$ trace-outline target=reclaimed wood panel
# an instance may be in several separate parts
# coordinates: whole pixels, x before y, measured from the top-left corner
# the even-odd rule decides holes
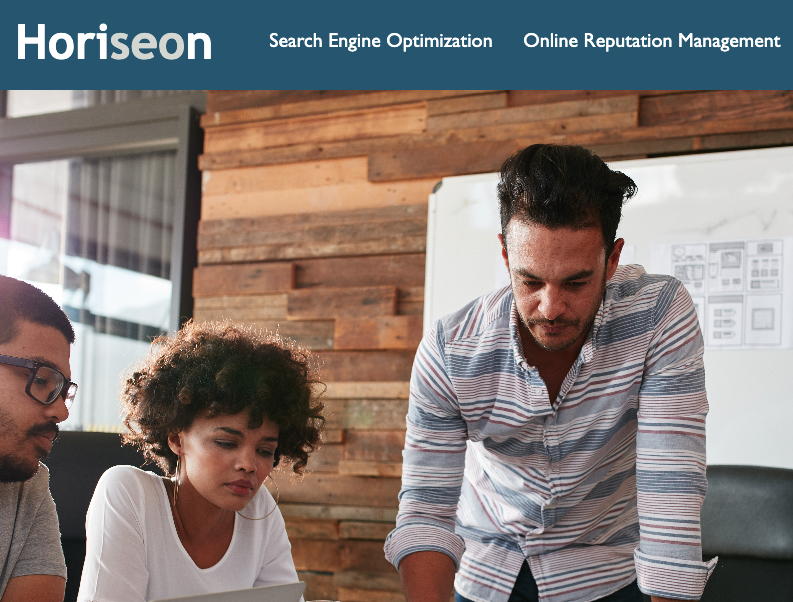
[[[337,185],[308,188],[295,187],[291,189],[211,196],[206,196],[202,199],[201,220],[217,220],[239,218],[251,218],[299,213],[303,212],[307,214],[342,210],[384,207],[427,203],[428,198],[437,182],[435,178],[419,178],[411,181],[399,182],[350,182]]]
[[[256,244],[258,239],[246,237],[255,236],[258,232],[287,231],[294,232],[317,227],[346,226],[352,227],[367,224],[423,220],[426,224],[428,213],[428,204],[424,202],[418,204],[352,209],[319,213],[298,213],[261,217],[234,219],[204,220],[198,224],[199,249],[232,246],[224,241],[234,241],[234,244]]]
[[[357,378],[363,381],[386,381],[409,380],[415,351],[391,350],[353,351],[335,351],[319,351],[315,353],[319,361],[322,377],[330,381],[351,381]]]
[[[404,220],[397,222],[380,222],[342,226],[322,226],[303,230],[261,231],[255,233],[241,232],[237,235],[228,237],[217,236],[209,243],[199,240],[199,244],[226,244],[227,246],[199,250],[199,265],[222,263],[283,260],[318,257],[332,257],[356,255],[382,255],[402,253],[421,253],[426,251],[426,220]],[[266,244],[243,245],[248,241],[260,241]]]
[[[202,196],[212,196],[278,190],[292,189],[298,186],[302,188],[312,188],[366,180],[367,170],[367,157],[350,157],[321,161],[255,166],[230,169],[204,171],[202,175]]]
[[[536,140],[549,136],[613,129],[636,128],[638,117],[636,111],[525,123],[509,124],[429,132],[422,134],[413,134],[366,139],[358,139],[339,142],[327,142],[322,144],[297,142],[286,147],[247,150],[243,149],[220,153],[207,152],[199,158],[200,169],[216,169],[236,167],[247,165],[261,165],[287,163],[366,155],[370,155],[369,176],[371,180],[371,155],[378,153],[408,152],[428,147],[460,143],[481,143],[511,141],[521,137],[532,137]]]
[[[334,339],[335,349],[417,349],[422,337],[423,318],[419,316],[392,316],[383,318],[343,317],[337,318],[335,322]]]
[[[427,101],[427,113],[428,117],[457,113],[503,108],[507,108],[507,93],[503,91],[498,92],[433,100]]]
[[[295,260],[295,288],[334,287],[384,286],[408,287],[423,286],[425,270],[425,254],[403,254],[399,255],[365,256],[361,257],[308,259]]]
[[[364,90],[209,90],[207,94],[207,113],[219,112],[264,105],[266,106],[310,101],[327,102],[340,97],[368,93]]]
[[[350,430],[347,434],[347,443],[345,453],[345,460],[372,462],[384,462],[401,463],[405,440],[405,430],[382,431]]]
[[[325,472],[338,473],[339,469],[339,462],[343,459],[344,453],[344,447],[340,444],[331,444],[324,442],[321,446],[310,455],[306,469],[312,472]]]
[[[406,425],[405,420],[408,408],[408,399],[332,399],[326,395],[324,399],[325,403],[326,428],[353,429],[404,429]]]
[[[641,96],[669,95],[679,91],[669,90],[546,90],[509,90],[508,95],[508,106],[517,106],[552,103],[579,100],[590,100],[620,96],[631,94]]]
[[[369,177],[374,181],[389,181],[429,177],[438,178],[454,175],[463,175],[471,173],[483,173],[499,171],[505,159],[519,150],[517,144],[511,140],[504,141],[456,144],[448,144],[441,146],[431,146],[406,152],[399,151],[388,153],[374,153],[370,155],[369,168]]]
[[[194,270],[193,283],[193,297],[210,297],[244,295],[258,295],[270,293],[286,292],[294,288],[295,280],[295,265],[291,263],[259,263],[252,264],[205,266],[200,266]]]
[[[366,573],[358,571],[339,571],[334,576],[333,580],[335,585],[339,587],[355,588],[359,588],[363,589],[367,588],[391,591],[401,591],[401,583],[399,575],[396,571],[389,573],[382,574],[378,573]]]
[[[341,587],[337,589],[339,598],[345,602],[370,602],[373,600],[380,602],[403,602],[406,600],[401,593],[396,592],[371,589],[364,589]]]
[[[508,124],[529,123],[618,113],[637,113],[639,109],[639,95],[629,95],[589,100],[550,103],[438,116],[428,117],[426,126],[428,131],[486,127]]]
[[[304,592],[304,600],[338,600],[338,590],[333,580],[334,576],[333,574],[310,571],[298,571],[298,579],[306,583],[306,588]]]
[[[737,119],[716,120],[679,124],[618,129],[569,134],[564,139],[566,143],[588,145],[629,143],[633,142],[659,140],[719,134],[751,133],[764,131],[793,129],[793,111],[777,113]],[[522,144],[528,141],[519,138],[518,142]]]
[[[287,304],[287,314],[290,319],[307,320],[353,316],[395,316],[397,305],[397,288],[392,286],[336,288],[325,287],[314,289],[302,289],[290,291]]]
[[[343,429],[339,429],[325,428],[321,434],[321,440],[323,445],[328,444],[341,444],[345,442],[345,432]]]
[[[208,128],[205,132],[204,148],[206,153],[220,153],[239,150],[261,149],[291,145],[297,143],[324,142],[403,135],[407,133],[422,133],[426,128],[426,106],[423,102],[403,105],[331,113]]]
[[[285,309],[287,302],[287,295],[283,293],[278,294],[262,295],[230,296],[220,296],[196,298],[194,302],[195,308],[203,310],[214,309],[235,309],[248,308],[252,309],[278,307]]]
[[[343,521],[339,523],[339,537],[342,539],[352,539],[375,540],[384,541],[387,536],[395,527],[395,523],[379,523],[371,522]],[[369,587],[381,589],[370,582]]]
[[[287,503],[334,505],[356,505],[368,507],[388,507],[395,508],[398,504],[397,497],[402,479],[385,477],[379,478],[360,476],[346,476],[322,473],[307,473],[299,483],[290,482],[290,478],[287,474],[276,473],[273,478],[277,480],[280,493],[280,501]]]
[[[341,460],[338,465],[338,471],[339,475],[358,476],[387,477],[402,477],[402,462],[377,462],[354,460]]]
[[[371,153],[369,157],[369,180],[379,182],[457,175],[497,170],[506,158],[526,145],[520,143],[516,144],[516,139],[530,138],[533,143],[553,136],[566,137],[574,133],[619,130],[635,127],[638,116],[637,111],[543,121],[475,127],[462,130],[447,130],[455,133],[454,143],[441,146],[427,144],[419,148]],[[480,133],[479,138],[472,136],[474,132]]]
[[[388,508],[381,508],[354,506],[291,503],[279,503],[280,511],[284,517],[288,516],[323,519],[382,522],[395,523],[397,511],[396,507]]]
[[[387,91],[351,91],[347,94],[331,97],[313,98],[305,97],[298,99],[281,96],[278,103],[270,96],[259,100],[254,95],[257,91],[243,91],[253,93],[238,99],[223,99],[225,102],[216,102],[212,91],[208,92],[207,112],[201,119],[201,127],[208,128],[215,126],[342,111],[410,103],[435,99],[454,98],[463,94],[465,99],[471,99],[478,95],[490,95],[488,91],[468,91],[462,92],[446,90],[389,90]],[[306,93],[331,91],[295,91]],[[237,103],[233,109],[229,101]]]
[[[641,102],[639,125],[646,126],[680,124],[725,119],[738,119],[793,110],[793,91],[751,90],[749,91],[704,91],[643,98]]]
[[[399,287],[399,293],[397,315],[410,315],[423,316],[424,304],[424,286],[419,287]]]
[[[333,382],[326,379],[327,387],[324,397],[330,399],[381,399],[407,399],[409,396],[409,381],[399,382],[362,382],[358,381],[350,382]]]
[[[290,541],[297,538],[302,539],[313,539],[336,540],[340,539],[340,534],[339,521],[335,520],[319,519],[311,519],[292,517],[284,517],[285,525]]]

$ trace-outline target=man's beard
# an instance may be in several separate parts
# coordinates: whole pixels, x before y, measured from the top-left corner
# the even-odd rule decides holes
[[[34,465],[15,456],[4,456],[0,458],[0,483],[22,482],[31,479],[37,472],[40,464],[37,460]]]
[[[525,317],[518,310],[518,315],[524,326],[538,346],[547,351],[561,351],[568,348],[574,344],[584,332],[588,333],[591,327],[603,301],[605,294],[605,287],[606,283],[604,274],[604,280],[601,293],[598,297],[597,303],[593,305],[590,311],[590,315],[584,320],[578,319],[558,319],[550,320],[543,318],[537,318],[529,319]],[[574,333],[570,338],[563,341],[553,341],[552,345],[545,344],[538,339],[531,330],[531,326],[544,326],[566,326],[575,328]]]
[[[32,478],[38,471],[39,467],[39,463],[38,459],[34,461],[28,460],[12,455],[0,456],[0,483],[23,482]],[[53,422],[49,422],[37,425],[27,431],[26,437],[31,437],[42,434],[48,434],[54,431],[56,439],[59,431],[57,424]],[[49,454],[45,452],[40,457],[45,457]]]

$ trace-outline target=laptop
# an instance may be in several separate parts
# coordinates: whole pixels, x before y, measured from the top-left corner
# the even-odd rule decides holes
[[[306,586],[305,581],[287,584],[266,586],[237,590],[155,600],[151,602],[298,602]]]

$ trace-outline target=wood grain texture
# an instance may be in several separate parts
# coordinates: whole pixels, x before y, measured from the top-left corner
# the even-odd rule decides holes
[[[342,444],[332,444],[325,442],[316,450],[310,455],[306,469],[312,472],[323,472],[338,473],[339,469],[339,462],[343,459],[344,453],[344,448]]]
[[[338,471],[339,475],[358,476],[387,477],[402,477],[402,462],[377,462],[354,460],[341,460],[338,465]]]
[[[292,517],[285,517],[284,519],[286,528],[290,541],[294,539],[312,539],[335,540],[340,539],[339,520],[315,519],[311,519]]]
[[[393,317],[374,318],[352,317],[353,318],[340,317],[335,320],[334,343],[335,349],[417,349],[422,337],[423,318],[419,316],[391,316]]]
[[[325,396],[325,414],[327,428],[352,429],[405,429],[405,417],[407,413],[408,405],[408,399],[335,399]]]
[[[747,91],[702,91],[643,98],[641,102],[639,125],[648,126],[682,124],[703,121],[730,120],[789,111],[793,111],[793,91],[758,90]]]
[[[298,188],[312,188],[337,185],[365,180],[367,171],[367,157],[349,157],[340,159],[271,165],[265,165],[219,170],[207,170],[202,173],[202,195],[207,196],[216,196]]]
[[[221,153],[238,150],[250,150],[285,146],[297,143],[319,143],[368,138],[375,138],[423,132],[426,128],[426,106],[423,102],[403,105],[331,113],[214,127],[205,130],[204,148],[206,153]]]
[[[193,285],[193,296],[197,298],[202,297],[234,296],[241,295],[258,295],[270,293],[286,292],[294,288],[295,280],[295,266],[291,263],[259,263],[252,264],[205,266],[200,266],[194,270]]]
[[[366,400],[371,399],[386,400],[397,399],[406,400],[409,396],[409,381],[399,382],[362,382],[358,381],[350,382],[335,382],[326,380],[328,388],[324,396],[329,399],[340,399],[344,400],[353,399],[361,399]]]
[[[291,503],[278,503],[283,516],[303,517],[309,518],[343,520],[385,522],[395,523],[397,512],[396,508],[381,508],[353,506]]]
[[[358,379],[365,381],[386,381],[409,380],[415,352],[408,350],[335,351],[317,351],[315,354],[319,361],[322,378],[332,381],[350,381]]]
[[[358,90],[209,90],[207,94],[207,113],[222,112],[240,109],[248,107],[268,106],[301,102],[330,102],[334,99],[341,97],[368,93],[368,91]]]
[[[507,93],[503,91],[493,92],[494,93],[462,96],[450,98],[431,100],[427,101],[427,117],[492,109],[507,108]]]
[[[321,227],[348,226],[353,227],[365,224],[397,223],[405,221],[427,220],[428,206],[426,201],[418,204],[352,209],[318,213],[296,213],[262,217],[233,219],[201,220],[198,231],[200,249],[230,246],[237,244],[254,244],[258,242],[255,238],[247,238],[261,232],[286,231],[296,233],[300,231]],[[366,177],[365,166],[363,176]]]
[[[356,588],[338,587],[338,597],[345,602],[369,602],[376,600],[379,602],[405,602],[405,599],[401,593],[393,591],[388,591],[372,589]]]
[[[399,575],[396,571],[384,574],[376,573],[365,573],[357,571],[339,571],[334,576],[333,580],[335,585],[339,587],[358,588],[368,588],[392,591],[401,591],[401,583]]]
[[[306,583],[306,588],[304,592],[304,600],[338,600],[338,589],[335,585],[333,579],[334,575],[329,573],[324,573],[312,571],[298,571],[298,579]]]
[[[367,507],[386,507],[395,508],[398,504],[397,496],[401,485],[401,479],[384,477],[378,478],[362,476],[346,476],[321,473],[307,473],[299,483],[291,483],[288,476],[279,473],[273,477],[278,483],[281,501],[285,503],[355,505]]]
[[[479,111],[430,117],[426,123],[427,131],[452,130],[486,127],[510,124],[519,124],[612,114],[638,113],[639,107],[639,95],[623,96],[532,105]]]
[[[427,203],[428,198],[437,182],[435,178],[420,178],[403,182],[379,182],[357,181],[321,187],[303,188],[296,182],[294,188],[289,189],[239,193],[214,196],[205,196],[202,201],[201,216],[203,220],[215,220],[239,218],[252,218],[299,213],[309,214],[344,210],[400,206]]]
[[[236,93],[208,92],[207,112],[201,119],[201,127],[208,128],[216,126],[301,116],[402,104],[437,99],[454,98],[460,96],[468,100],[478,95],[490,95],[489,91],[411,90],[389,90],[387,91],[240,91]],[[274,92],[280,92],[281,96],[273,96]],[[335,96],[329,96],[335,92]]]
[[[349,430],[347,434],[347,443],[345,453],[345,461],[380,462],[402,464],[402,453],[405,443],[405,430],[374,430],[370,431],[364,430]]]
[[[383,574],[394,574],[397,570],[384,559],[383,542],[359,540],[312,540],[296,539],[291,541],[292,545],[292,556],[297,570],[305,570],[309,567],[314,571],[336,571],[351,570]]]
[[[404,254],[339,258],[307,259],[295,260],[295,288],[334,287],[390,286],[407,287],[423,286],[425,271],[425,254]]]
[[[397,288],[392,286],[333,288],[328,287],[293,290],[288,293],[287,314],[290,319],[305,320],[354,316],[395,316],[397,305]]]
[[[291,259],[330,256],[368,255],[424,252],[426,248],[427,217],[394,221],[374,221],[361,223],[320,225],[311,227],[277,228],[270,226],[265,229],[254,230],[246,227],[244,219],[219,220],[241,225],[235,233],[199,234],[199,265],[225,263]]]
[[[270,149],[264,148],[249,150],[242,149],[219,153],[207,150],[199,160],[200,169],[215,169],[254,165],[266,165],[370,155],[381,153],[403,153],[416,151],[429,147],[437,147],[449,144],[504,142],[530,136],[536,140],[545,137],[602,130],[636,128],[638,119],[637,111],[523,123],[506,124],[429,132],[422,134],[412,134],[317,144],[296,142],[289,146]],[[369,175],[371,180],[372,172],[370,164]]]
[[[620,96],[633,95],[645,97],[649,96],[673,94],[680,91],[668,90],[509,90],[508,95],[508,106],[519,106],[583,100],[590,100]]]

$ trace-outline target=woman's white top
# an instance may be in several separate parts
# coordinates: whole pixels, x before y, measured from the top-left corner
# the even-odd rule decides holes
[[[264,520],[247,520],[236,514],[232,539],[228,549],[220,561],[210,568],[199,569],[183,547],[176,530],[168,497],[162,477],[130,466],[116,466],[105,472],[98,483],[87,514],[87,549],[77,602],[145,602],[156,599],[248,588],[256,586],[290,583],[298,581],[282,516],[277,509]],[[243,511],[247,516],[256,517],[264,516],[273,509],[275,502],[267,490],[263,486]]]

